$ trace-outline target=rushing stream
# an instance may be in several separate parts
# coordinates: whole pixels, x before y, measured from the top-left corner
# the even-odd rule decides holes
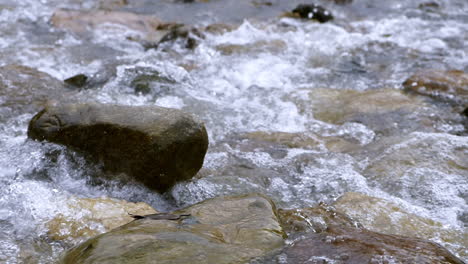
[[[334,20],[325,24],[281,16],[303,1],[274,0],[270,1],[217,0],[186,3],[169,0],[150,1],[146,0],[111,1],[87,0],[0,0],[0,66],[23,65],[48,74],[60,81],[80,73],[92,76],[97,84],[88,89],[65,88],[61,96],[33,87],[24,93],[0,91],[0,263],[52,263],[69,245],[48,240],[45,224],[57,214],[67,210],[66,201],[72,197],[111,197],[134,202],[145,202],[162,212],[182,207],[216,196],[256,192],[267,194],[282,208],[308,207],[321,201],[331,203],[345,192],[359,192],[389,200],[413,213],[442,223],[444,227],[463,232],[468,221],[468,139],[462,116],[448,105],[428,98],[414,97],[409,101],[401,91],[403,81],[419,69],[431,69],[468,71],[468,0],[417,1],[403,0],[376,1],[356,0],[347,5],[338,5],[330,1],[316,1],[333,12]],[[156,105],[181,109],[194,114],[204,121],[209,134],[210,144],[203,168],[191,181],[179,183],[170,192],[160,195],[136,184],[121,185],[118,181],[95,179],[100,170],[77,153],[55,144],[37,142],[27,139],[27,124],[35,113],[28,102],[39,93],[57,100],[111,103],[130,105]],[[230,29],[219,32],[204,31],[193,50],[186,48],[183,40],[164,43],[157,48],[147,49],[132,37],[136,34],[125,27],[108,24],[96,27],[85,34],[77,34],[53,26],[50,18],[58,8],[89,10],[103,8],[156,16],[164,21],[186,23],[202,27],[216,23],[230,24]],[[135,80],[143,76],[153,76],[149,84],[135,87]],[[440,243],[460,255],[461,244]]]

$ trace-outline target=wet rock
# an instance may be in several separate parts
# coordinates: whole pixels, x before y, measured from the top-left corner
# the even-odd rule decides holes
[[[101,234],[128,223],[134,220],[129,214],[134,214],[143,215],[157,213],[152,207],[145,203],[135,203],[109,198],[74,198],[67,201],[67,208],[61,213],[57,215],[46,224],[48,237],[53,240],[66,242],[76,244],[97,235]]]
[[[363,227],[371,231],[392,235],[398,235],[422,238],[440,243],[463,258],[467,258],[466,249],[468,246],[468,233],[458,230],[445,228],[441,223],[425,218],[416,215],[406,211],[395,204],[384,199],[369,196],[359,193],[349,192],[340,197],[333,205],[338,212],[348,215],[361,223]]]
[[[418,8],[423,9],[436,9],[440,7],[440,4],[439,3],[430,1],[431,2],[427,2],[421,3],[418,5]]]
[[[112,172],[123,172],[153,189],[163,191],[171,187],[175,182],[189,179],[195,175],[201,167],[208,145],[207,133],[203,124],[189,115],[178,110],[152,106],[126,106],[106,104],[65,104],[67,105],[49,106],[37,114],[30,122],[28,130],[28,137],[38,140],[45,140],[64,145],[76,150],[89,154],[91,159],[104,165],[105,169]]]
[[[252,132],[241,135],[241,138],[245,138],[254,141],[258,141],[269,142],[290,148],[315,149],[319,149],[323,147],[327,148],[329,151],[338,152],[345,152],[350,151],[358,147],[358,144],[355,143],[340,137],[332,136],[324,136],[309,132],[287,133],[289,132],[272,132],[258,131],[256,132]],[[253,144],[250,141],[249,144]],[[252,145],[256,145],[255,143]]]
[[[283,232],[275,214],[274,204],[267,198],[257,195],[248,195],[233,197],[221,197],[208,200],[179,211],[174,212],[174,214],[190,214],[191,216],[182,220],[163,220],[141,219],[132,222],[105,234],[93,238],[69,251],[63,259],[63,263],[155,263],[169,263],[173,264],[182,263],[215,263],[219,264],[228,263],[245,263],[252,258],[261,256],[283,245]]]
[[[327,89],[312,89],[309,94],[310,101],[306,102],[298,102],[298,106],[306,112],[312,111],[314,118],[328,123],[339,125],[349,122],[358,123],[362,124],[371,129],[379,136],[386,136],[404,134],[413,131],[429,131],[427,132],[439,131],[448,127],[458,131],[460,128],[456,127],[461,121],[460,116],[451,109],[437,106],[430,104],[420,97],[406,94],[399,90],[393,89],[383,89],[364,91]]]
[[[438,99],[450,101],[461,104],[466,107],[468,104],[468,74],[462,71],[452,70],[453,71],[424,70],[426,71],[421,71],[411,76],[403,83],[403,87],[408,91],[423,95],[430,96]]]
[[[288,263],[300,264],[304,263],[345,263],[347,264],[378,263],[453,263],[462,264],[463,262],[452,254],[446,249],[435,243],[420,239],[393,235],[388,235],[377,233],[363,229],[341,226],[331,226],[327,228],[326,232],[316,233],[311,232],[306,234],[303,239],[296,241],[284,250],[281,256]]]
[[[366,157],[369,157],[368,164],[362,173],[367,179],[386,192],[429,210],[436,214],[456,221],[457,217],[461,217],[466,211],[466,194],[468,190],[466,179],[468,168],[468,137],[456,136],[440,133],[426,133],[414,132],[393,142],[385,141],[375,143],[375,149],[368,152]],[[450,212],[446,214],[440,213],[445,211]]]
[[[240,44],[222,44],[215,46],[216,50],[220,51],[223,55],[242,54],[257,54],[261,52],[265,52],[277,54],[287,49],[287,45],[284,41],[280,40],[274,40],[272,41],[259,41],[252,43],[242,45]]]
[[[332,207],[328,206],[325,204],[320,204],[315,207],[296,209],[278,209],[278,215],[282,228],[289,236],[299,233],[315,232],[316,233],[326,232],[327,228],[334,225],[353,227],[360,227],[359,223],[353,220],[346,215],[339,212]]]
[[[129,86],[133,88],[136,94],[148,94],[153,93],[159,95],[166,93],[171,90],[176,83],[176,81],[168,76],[154,69],[147,68],[143,67],[136,67],[128,69],[125,73],[127,76],[132,79]]]
[[[8,65],[0,67],[0,111],[1,115],[0,119],[13,115],[38,111],[44,104],[50,100],[60,100],[64,99],[65,90],[62,82],[45,73],[29,67],[18,65]]]
[[[204,34],[197,28],[183,25],[179,25],[171,28],[169,32],[157,43],[155,43],[154,47],[157,47],[163,43],[167,43],[172,44],[177,41],[182,41],[184,47],[188,49],[193,49],[197,47],[200,40],[205,38]],[[147,46],[146,49],[151,48],[151,46]]]
[[[332,13],[321,6],[314,4],[299,4],[296,8],[292,10],[292,13],[295,14],[299,15],[301,18],[306,19],[316,20],[322,23],[326,22],[333,19]]]
[[[73,87],[80,88],[84,87],[86,85],[88,78],[86,75],[82,74],[78,74],[76,75],[71,77],[64,80],[65,83]]]
[[[206,26],[203,30],[203,32],[220,35],[235,30],[238,26],[231,25],[227,24],[215,23],[217,24],[213,24]]]
[[[158,43],[170,31],[174,24],[170,23],[164,23],[160,20],[152,16],[135,14],[129,12],[100,10],[90,11],[81,11],[62,9],[57,9],[54,13],[51,19],[51,23],[55,27],[71,31],[76,34],[81,35],[104,26],[115,25],[117,29],[124,27],[127,31],[131,30],[139,33],[136,36],[132,35],[128,37],[131,39],[140,40],[153,43]]]

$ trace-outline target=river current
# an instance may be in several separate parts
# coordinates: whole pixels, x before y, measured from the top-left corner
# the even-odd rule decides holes
[[[257,192],[268,194],[282,208],[308,207],[321,202],[331,203],[346,192],[359,192],[389,200],[413,213],[442,223],[445,227],[464,232],[468,219],[468,138],[460,116],[447,110],[447,106],[431,102],[424,111],[401,117],[395,112],[381,122],[394,122],[391,128],[380,129],[379,117],[363,116],[364,121],[328,122],[318,116],[325,107],[341,107],[334,98],[348,98],[346,94],[332,97],[341,91],[364,93],[384,88],[390,91],[400,91],[404,80],[419,69],[431,69],[468,71],[468,2],[464,0],[412,1],[386,1],[356,0],[347,5],[338,5],[330,1],[315,1],[331,10],[335,18],[327,24],[301,20],[281,15],[304,1],[253,1],[217,0],[189,3],[165,0],[92,1],[85,0],[0,0],[0,66],[24,65],[46,73],[60,81],[77,74],[110,76],[96,87],[72,92],[73,100],[132,105],[156,105],[181,109],[194,114],[204,121],[209,134],[210,144],[203,168],[193,180],[177,184],[168,194],[156,194],[137,184],[122,185],[118,181],[94,179],[100,168],[86,162],[82,156],[56,144],[35,142],[27,138],[27,126],[34,112],[18,109],[8,104],[2,104],[0,120],[0,263],[49,263],[55,261],[67,246],[47,240],[45,223],[67,209],[66,202],[71,197],[110,197],[135,202],[145,202],[161,211],[168,211],[221,195]],[[59,8],[90,10],[105,8],[156,16],[164,21],[186,23],[201,27],[216,23],[231,24],[233,29],[219,33],[205,32],[194,49],[187,49],[182,42],[169,43],[155,49],[147,49],[129,38],[129,29],[113,25],[98,27],[84,38],[50,24],[51,15]],[[148,92],[135,92],[131,82],[136,75],[156,72],[161,78],[151,83]],[[339,138],[354,146],[352,151],[330,148],[322,137]],[[438,120],[427,127],[412,125],[432,116]],[[364,107],[366,102],[358,102],[354,108]],[[2,95],[0,103],[8,100],[8,95]],[[265,140],[269,135],[277,135],[274,140]],[[301,144],[309,139],[317,143]],[[454,248],[462,246],[442,244]]]

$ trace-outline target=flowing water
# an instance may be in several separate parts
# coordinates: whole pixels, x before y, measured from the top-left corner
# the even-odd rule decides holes
[[[46,73],[60,80],[82,73],[92,76],[105,75],[104,81],[92,89],[79,90],[67,89],[65,97],[72,100],[133,105],[155,105],[177,108],[195,114],[205,122],[210,137],[210,146],[203,168],[193,180],[180,183],[164,195],[156,194],[137,184],[124,184],[110,180],[96,180],[93,176],[100,173],[99,168],[86,162],[81,155],[54,144],[35,142],[27,139],[27,124],[34,114],[26,105],[8,104],[9,93],[0,97],[0,263],[52,263],[68,245],[50,241],[44,224],[59,213],[67,210],[66,201],[72,197],[112,197],[134,202],[143,201],[162,211],[167,211],[217,196],[253,192],[265,193],[274,199],[280,207],[289,208],[311,206],[321,201],[331,203],[343,193],[353,191],[387,199],[416,214],[441,222],[445,227],[464,232],[468,219],[468,143],[462,117],[446,104],[419,98],[404,103],[411,109],[413,103],[423,110],[396,112],[390,94],[398,93],[404,80],[417,70],[431,68],[445,70],[456,69],[468,72],[468,2],[464,0],[439,0],[437,6],[419,6],[426,1],[387,1],[355,0],[351,5],[337,5],[330,1],[318,2],[333,11],[335,20],[323,24],[280,16],[284,12],[293,9],[300,1],[261,1],[217,0],[188,3],[165,0],[92,1],[87,0],[0,0],[0,65],[24,65]],[[147,50],[127,37],[132,33],[119,26],[107,25],[94,29],[86,38],[53,27],[49,20],[57,8],[91,10],[103,7],[157,16],[163,20],[204,26],[214,23],[234,24],[234,30],[214,34],[207,31],[193,50],[185,48],[182,41]],[[368,109],[358,117],[332,121],[343,106],[338,102],[358,100],[350,111],[370,104],[383,105],[391,110],[381,115]],[[386,87],[390,102],[372,102],[352,95],[365,93]],[[145,92],[135,92],[132,82],[138,75],[158,75]],[[343,143],[346,147],[330,147],[329,138]],[[332,118],[319,118],[330,109]],[[462,247],[445,243],[448,248]],[[30,97],[42,91],[32,90]]]

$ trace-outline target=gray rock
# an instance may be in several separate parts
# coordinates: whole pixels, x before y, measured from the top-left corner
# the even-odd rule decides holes
[[[204,157],[208,146],[208,137],[203,123],[182,111],[154,106],[126,106],[106,104],[67,104],[56,106],[49,106],[34,116],[29,125],[28,132],[28,137],[37,140],[44,140],[64,145],[76,150],[89,154],[93,161],[102,163],[105,169],[112,172],[123,172],[141,182],[150,188],[160,191],[165,191],[178,181],[185,180],[192,178],[202,166]]]

